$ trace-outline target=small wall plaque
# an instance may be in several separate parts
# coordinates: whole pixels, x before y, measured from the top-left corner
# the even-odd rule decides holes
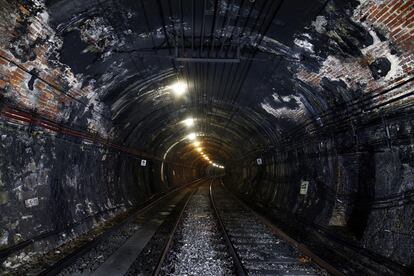
[[[300,194],[302,195],[306,195],[308,190],[309,182],[310,181],[306,181],[302,180],[301,183],[300,190]]]
[[[25,206],[28,208],[34,207],[39,205],[39,201],[37,197],[35,198],[33,198],[25,200]]]

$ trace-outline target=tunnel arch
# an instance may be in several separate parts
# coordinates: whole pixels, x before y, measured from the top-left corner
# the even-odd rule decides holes
[[[56,0],[2,0],[0,4],[0,169],[0,212],[5,214],[0,223],[0,250],[28,241],[44,232],[62,233],[65,229],[92,228],[89,219],[103,221],[105,216],[133,209],[143,202],[205,175],[210,165],[186,136],[193,132],[209,158],[225,166],[224,182],[230,189],[273,218],[292,222],[292,228],[306,243],[315,244],[312,234],[318,229],[337,239],[342,239],[394,264],[410,267],[414,262],[413,222],[404,219],[413,215],[413,107],[414,93],[413,2],[401,0],[314,0],[257,0],[167,1],[137,0],[74,1]],[[176,98],[173,88],[177,82],[184,88]],[[188,128],[181,121],[194,118],[194,126]],[[18,221],[23,227],[14,227]]]

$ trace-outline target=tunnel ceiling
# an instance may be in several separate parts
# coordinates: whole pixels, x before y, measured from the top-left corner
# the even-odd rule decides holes
[[[175,144],[174,151],[183,162],[194,162],[194,151],[183,138],[190,132],[198,132],[212,154],[223,161],[239,158],[249,152],[274,147],[298,138],[311,137],[316,131],[334,128],[345,121],[358,124],[370,116],[374,117],[386,111],[397,112],[393,99],[399,97],[412,84],[413,44],[405,35],[413,30],[412,21],[402,22],[405,31],[391,32],[392,21],[380,20],[380,14],[372,14],[372,9],[384,7],[387,1],[294,0],[276,1],[252,0],[195,0],[45,1],[28,1],[2,1],[3,15],[9,22],[9,31],[1,42],[7,50],[1,53],[15,67],[22,66],[30,75],[25,84],[29,91],[38,90],[41,82],[49,80],[50,74],[58,75],[58,81],[53,81],[75,100],[76,104],[66,101],[56,104],[54,117],[75,124],[83,124],[107,137],[111,137],[123,144],[162,157]],[[170,86],[178,80],[185,83],[188,89],[186,94],[178,98],[173,95]],[[414,9],[411,1],[390,1],[396,10]],[[37,101],[23,101],[24,106],[48,114]],[[182,121],[191,116],[196,120],[192,131],[183,125]],[[399,106],[409,106],[410,96],[398,100]],[[6,89],[4,94],[12,99],[13,91]]]

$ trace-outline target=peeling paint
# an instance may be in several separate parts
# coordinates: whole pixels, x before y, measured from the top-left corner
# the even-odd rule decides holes
[[[385,76],[385,80],[390,81],[388,80],[392,80],[402,75],[403,73],[403,71],[400,65],[401,63],[401,61],[399,57],[388,52],[387,54],[386,52],[386,58],[390,61],[391,65],[391,68],[387,75]]]
[[[296,37],[294,41],[295,45],[296,45],[301,48],[305,49],[305,50],[310,52],[313,53],[314,51],[313,46],[310,42],[306,40],[302,40],[297,38]]]
[[[322,34],[326,32],[326,27],[328,23],[325,17],[321,15],[320,15],[316,17],[315,21],[312,22],[312,26],[315,28],[317,32]]]
[[[121,47],[124,43],[123,41],[119,41],[116,36],[114,30],[111,26],[106,24],[104,18],[100,17],[94,17],[83,22],[82,26],[80,27],[81,39],[85,42],[94,47],[90,47],[84,50],[87,51],[93,51],[104,52],[107,48],[116,46]]]

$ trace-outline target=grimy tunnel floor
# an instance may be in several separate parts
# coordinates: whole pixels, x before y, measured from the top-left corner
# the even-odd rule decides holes
[[[0,275],[344,275],[414,275],[414,0],[0,0]]]

